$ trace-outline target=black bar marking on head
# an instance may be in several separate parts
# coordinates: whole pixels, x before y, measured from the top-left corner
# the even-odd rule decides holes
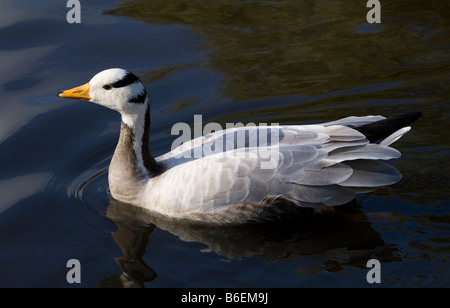
[[[134,83],[140,81],[138,77],[132,73],[131,72],[127,72],[127,74],[120,80],[116,82],[111,84],[112,87],[117,88],[124,87]]]
[[[128,102],[133,103],[142,104],[144,103],[147,96],[147,93],[145,89],[143,89],[143,92],[136,97],[133,98]]]

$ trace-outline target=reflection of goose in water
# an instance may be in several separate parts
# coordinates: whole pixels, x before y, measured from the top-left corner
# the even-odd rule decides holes
[[[110,191],[115,199],[145,208],[170,217],[216,223],[241,223],[252,221],[272,220],[297,213],[299,208],[320,208],[344,204],[352,200],[356,192],[373,190],[378,187],[395,183],[401,178],[400,172],[381,161],[399,157],[401,153],[389,146],[410,130],[409,125],[421,115],[417,112],[411,112],[387,119],[380,116],[350,117],[319,125],[303,125],[259,127],[244,127],[217,131],[186,143],[166,154],[155,158],[151,155],[149,145],[150,123],[150,110],[146,89],[135,75],[122,69],[110,69],[98,73],[85,85],[61,92],[58,96],[86,100],[108,107],[121,113],[122,120],[120,137],[110,165],[108,178]],[[211,146],[225,145],[223,152],[211,153]],[[258,137],[264,133],[279,136],[270,140]],[[237,138],[238,134],[250,137],[244,140]],[[253,137],[258,139],[258,145],[250,141]]]
[[[106,286],[140,287],[156,278],[156,270],[151,269],[152,264],[146,265],[142,258],[155,227],[168,231],[184,241],[202,243],[208,245],[208,250],[230,259],[238,259],[242,257],[258,257],[268,263],[289,262],[300,264],[296,274],[305,275],[314,275],[322,271],[337,272],[349,266],[366,269],[366,262],[375,256],[382,263],[399,261],[399,257],[395,255],[395,249],[386,245],[372,226],[357,204],[353,202],[321,215],[314,215],[306,219],[299,219],[282,222],[254,223],[235,227],[192,224],[178,222],[140,208],[111,199],[106,215],[115,222],[118,228],[113,237],[124,253],[123,257],[116,259],[122,271],[122,275],[109,277],[97,285]],[[313,258],[317,265],[311,265],[310,261],[304,263],[304,258]],[[152,251],[145,252],[151,255]]]
[[[125,204],[110,198],[110,204],[107,215],[113,215],[113,219],[117,227],[116,231],[112,233],[112,237],[121,249],[124,255],[115,259],[121,270],[121,274],[110,276],[98,283],[96,287],[122,287],[127,288],[144,287],[144,282],[150,282],[156,278],[156,274],[153,269],[148,266],[141,257],[144,255],[149,238],[155,227],[155,225],[142,220],[133,219],[126,216],[116,215],[115,210],[123,206],[130,207],[130,205]]]

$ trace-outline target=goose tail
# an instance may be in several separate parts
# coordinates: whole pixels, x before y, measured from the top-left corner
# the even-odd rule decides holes
[[[414,111],[400,114],[392,117],[367,124],[353,128],[356,130],[365,135],[368,140],[372,143],[378,143],[387,146],[393,143],[402,137],[406,133],[412,128],[408,126],[422,116],[422,113]]]

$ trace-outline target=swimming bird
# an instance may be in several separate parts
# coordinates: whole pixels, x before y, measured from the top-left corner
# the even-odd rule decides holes
[[[237,224],[286,218],[305,209],[311,209],[315,212],[327,207],[349,203],[357,193],[371,191],[379,187],[396,183],[401,179],[401,175],[394,167],[382,161],[401,157],[400,152],[389,146],[410,130],[410,124],[421,116],[421,112],[408,112],[389,118],[381,116],[350,116],[336,121],[310,125],[241,126],[216,131],[183,143],[160,157],[152,157],[150,146],[150,107],[146,89],[137,76],[125,69],[113,68],[97,73],[87,84],[58,93],[59,97],[86,100],[118,111],[121,115],[120,136],[109,166],[108,175],[109,190],[113,198],[176,219],[215,224]]]

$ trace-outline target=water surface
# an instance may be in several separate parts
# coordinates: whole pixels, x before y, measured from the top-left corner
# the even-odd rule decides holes
[[[4,0],[1,5],[0,21],[0,287],[96,287],[119,286],[176,287],[374,287],[366,282],[366,260],[373,258],[380,260],[382,268],[382,287],[426,287],[449,286],[450,228],[449,168],[450,136],[448,131],[450,63],[449,29],[450,5],[444,1],[408,1],[382,2],[382,24],[367,24],[365,1],[353,2],[339,0],[305,1],[174,0],[82,2],[82,24],[67,24],[65,1]],[[124,67],[140,76],[150,95],[152,111],[152,150],[155,155],[164,154],[177,136],[170,136],[171,125],[181,121],[192,125],[196,114],[202,114],[204,122],[311,123],[333,120],[350,115],[380,114],[387,116],[410,110],[420,110],[425,114],[395,146],[403,153],[401,159],[391,162],[404,176],[399,183],[358,197],[338,214],[330,213],[310,220],[237,228],[198,228],[153,216],[111,199],[108,192],[107,169],[119,134],[120,118],[115,112],[87,102],[65,100],[55,97],[58,91],[87,82],[97,72],[110,67]],[[66,261],[78,258],[82,268],[82,284],[68,284]]]

